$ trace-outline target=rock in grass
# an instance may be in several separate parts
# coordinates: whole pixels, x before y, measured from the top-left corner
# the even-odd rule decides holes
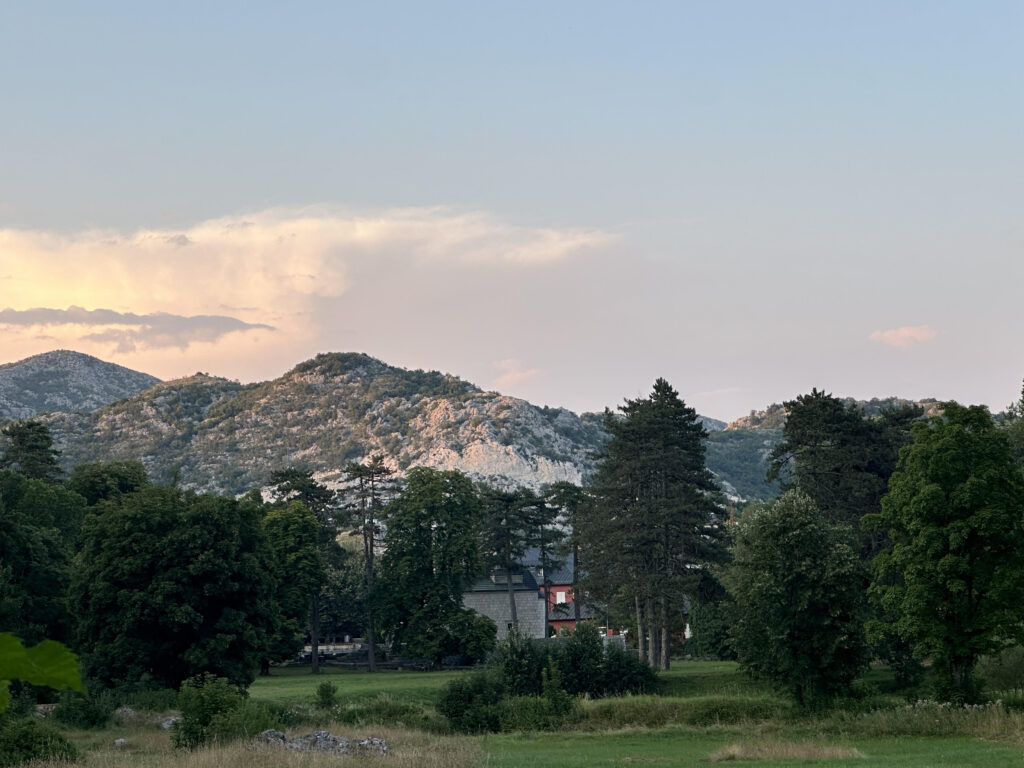
[[[389,751],[389,745],[385,740],[373,737],[367,739],[351,740],[333,735],[327,731],[316,731],[310,734],[289,739],[283,732],[273,729],[269,729],[260,733],[257,737],[257,743],[272,745],[295,751],[312,751],[333,754],[347,755],[358,751],[385,754]]]

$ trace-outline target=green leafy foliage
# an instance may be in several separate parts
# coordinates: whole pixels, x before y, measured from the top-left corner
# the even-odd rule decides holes
[[[69,762],[78,758],[78,752],[72,743],[57,730],[35,718],[30,718],[0,721],[0,766],[14,766],[31,761],[50,762]]]
[[[316,690],[316,706],[321,709],[329,709],[337,704],[338,700],[338,690],[336,685],[332,681],[324,680],[318,686]]]
[[[276,622],[274,563],[260,524],[258,508],[231,499],[183,493],[177,489],[153,486],[98,506],[83,527],[83,546],[76,559],[70,595],[79,612],[77,637],[88,675],[104,683],[145,683],[176,688],[184,679],[205,671],[219,674],[242,686],[251,682],[257,658],[265,649]]]
[[[745,513],[736,538],[733,564],[727,575],[727,585],[735,603],[732,644],[743,668],[791,694],[801,706],[815,706],[847,693],[854,679],[866,668],[868,657],[863,624],[866,617],[866,569],[851,546],[852,530],[826,521],[809,496],[792,489],[771,505]]]
[[[0,457],[0,469],[12,469],[29,478],[41,480],[55,480],[60,477],[61,471],[58,461],[59,452],[53,449],[53,441],[48,427],[40,421],[30,419],[11,423],[3,427],[0,433],[6,440],[6,445],[3,453]]]
[[[33,647],[27,648],[17,637],[9,633],[0,633],[0,713],[6,710],[10,702],[9,685],[10,681],[16,679],[35,685],[46,686],[59,689],[70,688],[80,691],[84,690],[79,671],[77,658],[63,645],[54,641],[44,641]]]
[[[175,748],[194,749],[214,739],[218,718],[222,719],[230,713],[242,707],[243,699],[241,692],[226,679],[215,675],[203,674],[183,681],[178,701],[182,719],[174,724],[172,731],[172,743]]]
[[[115,500],[123,495],[135,492],[149,484],[145,468],[140,461],[110,461],[80,464],[74,467],[68,479],[67,487],[84,498],[89,506],[93,506],[104,500]]]
[[[945,402],[942,415],[913,426],[913,443],[901,453],[897,472],[892,477],[880,513],[865,518],[865,525],[888,536],[889,545],[875,558],[872,594],[885,612],[875,630],[889,629],[913,644],[918,657],[931,657],[939,676],[938,695],[949,700],[970,701],[979,697],[972,670],[978,657],[995,652],[1021,634],[1020,606],[1024,599],[1024,480],[1003,432],[997,428],[986,408]]]
[[[83,729],[93,729],[105,727],[110,721],[116,708],[114,695],[111,691],[102,690],[97,693],[84,694],[70,691],[66,691],[62,693],[57,707],[53,710],[51,717],[56,721],[66,726]]]
[[[381,567],[374,599],[379,608],[379,625],[384,633],[392,635],[394,648],[409,657],[429,658],[439,662],[444,657],[459,652],[460,638],[453,632],[466,626],[465,610],[461,606],[461,596],[466,585],[480,571],[481,561],[478,539],[482,518],[480,502],[471,481],[462,473],[417,467],[409,472],[404,490],[387,509],[388,549],[379,562]],[[474,646],[480,647],[479,636],[473,638]]]

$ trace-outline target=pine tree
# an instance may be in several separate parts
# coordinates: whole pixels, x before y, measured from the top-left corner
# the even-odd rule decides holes
[[[647,656],[652,667],[669,668],[671,630],[677,626],[686,595],[694,590],[701,568],[724,559],[723,533],[716,521],[719,491],[705,463],[705,431],[693,409],[686,406],[666,380],[658,378],[650,397],[624,402],[620,418],[606,411],[606,428],[610,434],[593,483],[595,503],[581,521],[581,550],[586,563],[588,588],[601,600],[632,601],[640,639],[648,635]]]
[[[362,538],[364,572],[363,577],[364,595],[371,595],[375,587],[375,561],[376,549],[382,543],[383,532],[381,518],[388,499],[394,494],[395,484],[389,480],[394,471],[386,466],[382,456],[374,455],[365,464],[351,463],[346,467],[345,474],[349,484],[348,494],[351,499],[347,506],[352,512],[357,534]],[[368,654],[368,669],[373,672],[376,668],[376,644],[374,616],[371,601],[366,601],[365,629]]]

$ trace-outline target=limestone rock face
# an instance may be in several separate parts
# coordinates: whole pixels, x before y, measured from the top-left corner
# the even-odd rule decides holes
[[[52,414],[46,418],[67,468],[87,460],[140,459],[155,482],[166,482],[174,476],[184,488],[234,494],[265,485],[273,471],[294,465],[307,467],[326,483],[340,480],[345,465],[379,453],[399,474],[416,465],[459,470],[479,480],[535,487],[562,480],[578,483],[594,470],[594,453],[606,438],[599,415],[578,415],[565,409],[537,407],[523,400],[485,391],[448,374],[398,369],[362,354],[325,354],[299,365],[278,379],[249,386],[204,374],[165,383],[90,414]]]
[[[88,355],[66,350],[58,350],[26,358],[17,362],[0,365],[0,421],[30,418],[41,413],[59,411],[84,413],[93,411],[112,402],[133,396],[159,383],[158,378],[97,359]]]

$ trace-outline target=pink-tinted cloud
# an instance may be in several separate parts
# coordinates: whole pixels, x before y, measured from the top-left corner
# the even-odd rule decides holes
[[[525,367],[521,360],[512,358],[494,362],[492,365],[502,373],[492,382],[493,386],[499,389],[512,386],[519,383],[535,378],[540,373],[540,369]]]
[[[870,340],[894,347],[905,347],[930,342],[938,336],[938,331],[927,324],[918,326],[903,326],[892,329],[873,331],[870,336]]]

